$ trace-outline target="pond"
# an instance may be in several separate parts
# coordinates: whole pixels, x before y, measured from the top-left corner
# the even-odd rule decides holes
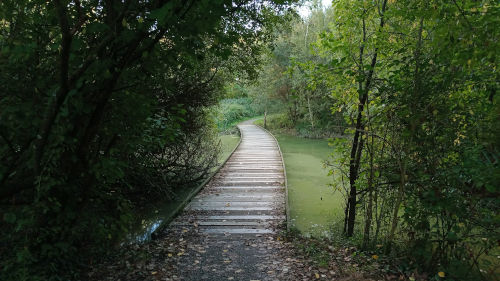
[[[198,187],[196,184],[195,186],[178,191],[176,193],[177,198],[174,200],[156,203],[146,207],[139,211],[135,216],[139,219],[133,224],[132,229],[127,240],[133,242],[143,242],[151,239],[152,234],[164,221],[172,216],[183,202]],[[222,135],[219,137],[221,144],[221,152],[219,156],[219,163],[222,163],[231,153],[239,142],[240,137],[236,135]]]
[[[322,139],[309,139],[282,134],[275,134],[282,151],[285,163],[287,175],[291,226],[297,229],[305,236],[327,236],[331,233],[330,229],[337,225],[342,225],[344,200],[340,191],[335,191],[329,184],[333,184],[333,177],[328,176],[328,168],[324,167],[323,162],[329,157],[333,150],[328,144],[328,140]]]

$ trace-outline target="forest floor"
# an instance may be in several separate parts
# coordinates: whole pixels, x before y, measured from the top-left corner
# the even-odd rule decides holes
[[[212,235],[201,235],[194,229],[182,233],[172,232],[166,234],[162,237],[141,245],[129,245],[122,248],[120,253],[108,258],[107,262],[95,266],[89,274],[89,280],[120,280],[124,281],[135,280],[242,280],[287,280],[291,281],[314,280],[338,280],[342,281],[355,280],[363,281],[374,280],[426,280],[425,276],[414,276],[409,279],[402,274],[387,272],[388,265],[380,261],[377,256],[362,256],[352,247],[331,247],[325,241],[303,238],[293,235],[286,235],[284,231],[274,234],[251,236],[235,236],[219,239]]]

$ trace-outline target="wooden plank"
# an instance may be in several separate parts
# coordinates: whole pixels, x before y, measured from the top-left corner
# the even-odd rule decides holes
[[[270,222],[258,221],[198,221],[193,223],[181,222],[176,222],[171,225],[176,226],[185,226],[189,227],[208,226],[251,226],[251,227],[255,226],[266,227],[269,223]]]
[[[281,220],[285,219],[285,215],[231,215],[215,215],[207,216],[202,215],[194,217],[199,220]]]
[[[246,229],[242,228],[238,229],[239,228],[229,229],[209,228],[206,229],[200,230],[205,233],[216,234],[269,234],[274,233],[274,230],[270,229]]]

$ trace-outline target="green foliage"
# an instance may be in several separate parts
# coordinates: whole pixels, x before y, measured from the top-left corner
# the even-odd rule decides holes
[[[62,280],[79,279],[79,274],[122,240],[126,234],[134,206],[150,199],[170,197],[176,189],[200,181],[215,164],[218,152],[215,126],[211,120],[210,109],[222,95],[224,81],[231,72],[254,76],[262,48],[285,5],[280,1],[160,1],[0,1],[0,218],[0,280]]]
[[[342,175],[337,184],[346,197],[346,216],[343,232],[360,240],[361,246],[368,250],[382,244],[383,253],[403,256],[412,269],[426,271],[439,280],[438,271],[453,280],[472,280],[492,278],[496,273],[490,258],[498,249],[499,228],[500,142],[498,51],[500,9],[496,1],[394,1],[390,0],[374,1],[339,0],[333,2],[333,7],[324,11],[314,11],[308,19],[295,21],[283,30],[268,55],[260,90],[263,98],[281,100],[281,110],[288,118],[271,117],[268,125],[280,127],[290,120],[293,128],[303,135],[310,135],[314,128],[348,135],[348,139],[333,140],[336,158],[328,162],[333,174]]]
[[[500,204],[497,189],[500,183],[498,175],[499,140],[498,98],[496,94],[498,87],[498,59],[493,50],[498,47],[498,40],[492,40],[500,31],[496,25],[500,11],[493,1],[346,1],[334,2],[334,19],[315,47],[318,55],[328,60],[323,63],[312,62],[307,64],[311,83],[318,81],[326,83],[335,102],[334,110],[343,113],[347,126],[346,131],[354,136],[350,143],[337,144],[344,157],[333,162],[349,179],[349,184],[345,186],[349,200],[346,234],[363,233],[363,246],[367,248],[379,243],[385,244],[386,252],[404,252],[412,263],[429,272],[444,271],[449,278],[461,280],[494,274],[480,261],[496,247],[493,237],[498,237],[500,222],[497,215]],[[354,221],[356,212],[364,215],[363,230]]]
[[[292,127],[293,125],[287,115],[288,114],[281,113],[277,113],[275,114],[271,114],[267,116],[267,126],[270,130],[278,132],[282,130],[285,130]],[[259,119],[254,123],[260,126],[264,126],[264,121],[263,119]]]
[[[229,130],[238,123],[246,119],[259,115],[259,112],[256,108],[251,98],[238,98],[234,99],[223,99],[215,109],[217,113],[216,117],[217,127],[220,131],[224,132]]]
[[[224,98],[229,99],[233,99],[244,98],[248,97],[248,89],[245,85],[238,83],[227,83],[224,88],[225,92]]]
[[[320,6],[316,5],[307,19],[294,18],[291,22],[277,30],[277,38],[271,46],[266,54],[259,80],[251,94],[260,100],[264,111],[282,113],[287,122],[279,122],[281,127],[285,126],[290,131],[302,136],[316,138],[326,137],[343,134],[344,121],[341,115],[337,113],[333,119],[331,113],[331,108],[334,102],[330,97],[326,82],[319,80],[313,80],[309,79],[315,70],[314,63],[322,63],[324,59],[315,55],[315,51],[311,46],[328,27],[328,22],[332,20],[332,9],[323,10]]]

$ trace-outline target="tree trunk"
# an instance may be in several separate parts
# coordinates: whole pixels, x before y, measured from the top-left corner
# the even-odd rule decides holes
[[[388,246],[387,251],[389,251],[394,238],[395,232],[397,228],[399,219],[399,209],[403,199],[404,191],[404,187],[406,183],[406,166],[404,162],[400,160],[399,166],[400,164],[400,181],[396,202],[393,210],[392,219],[392,223],[390,233],[387,240],[388,242]]]
[[[356,184],[359,175],[360,161],[362,155],[363,143],[362,133],[363,125],[363,120],[362,115],[371,85],[378,54],[378,48],[375,48],[372,58],[370,67],[365,80],[359,82],[358,91],[360,96],[358,106],[354,137],[351,150],[349,169],[350,186],[349,201],[349,213],[347,229],[347,236],[350,237],[353,235],[355,219],[357,189]],[[363,60],[364,48],[364,44],[366,41],[366,35],[365,20],[363,17],[363,41],[360,47],[359,64],[360,75],[364,75]],[[384,0],[381,11],[379,30],[383,29],[384,23],[384,15],[386,8],[387,0]],[[364,82],[364,89],[362,84]]]
[[[310,97],[308,94],[307,99],[308,105],[309,117],[311,125],[311,127],[314,131],[314,121],[313,114],[310,102]]]
[[[264,113],[264,128],[267,129],[267,108]]]
[[[369,151],[370,153],[370,171],[368,179],[368,203],[366,209],[366,216],[364,233],[363,240],[363,247],[365,248],[369,245],[370,241],[370,233],[372,221],[373,197],[373,181],[374,175],[373,160],[374,150],[373,152],[374,143],[374,139],[372,135],[371,140],[371,146]]]

